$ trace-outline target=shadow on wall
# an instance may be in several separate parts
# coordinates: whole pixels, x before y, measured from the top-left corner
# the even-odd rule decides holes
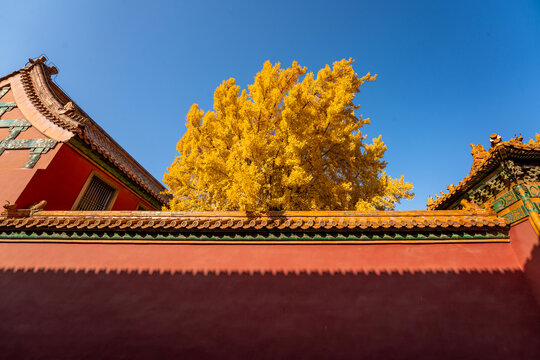
[[[160,358],[269,358],[380,358],[403,359],[418,358],[459,359],[540,359],[540,312],[522,272],[512,271],[446,273],[332,273],[157,273],[44,270],[17,271],[3,268],[0,273],[0,358]]]
[[[531,286],[531,289],[534,295],[539,306],[540,306],[540,247],[537,243],[533,248],[530,255],[527,259],[527,261],[524,266],[524,272]]]

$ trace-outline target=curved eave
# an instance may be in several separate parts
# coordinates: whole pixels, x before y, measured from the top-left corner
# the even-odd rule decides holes
[[[56,73],[56,69],[43,64],[47,60],[43,57],[36,60],[31,60],[30,64],[19,70],[2,78],[0,82],[9,82],[18,106],[30,122],[40,131],[49,137],[59,142],[83,144],[91,151],[97,154],[135,185],[135,189],[140,188],[151,197],[150,203],[158,207],[167,203],[169,198],[162,193],[165,189],[162,184],[158,181],[81,109],[51,80],[51,75]],[[148,196],[142,196],[149,201]]]
[[[495,145],[497,146],[489,149],[488,156],[480,165],[475,168],[457,185],[450,192],[439,198],[427,209],[430,210],[438,210],[447,209],[457,202],[460,198],[473,188],[487,176],[503,164],[505,160],[520,161],[518,162],[540,161],[540,145],[536,145],[524,144],[515,140],[512,140]]]

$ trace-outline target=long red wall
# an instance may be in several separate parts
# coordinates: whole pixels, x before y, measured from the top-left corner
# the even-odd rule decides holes
[[[1,353],[8,357],[49,358],[241,358],[341,358],[406,359],[417,358],[460,359],[540,359],[540,311],[510,244],[372,245],[124,245],[98,244],[5,244],[0,244],[0,325]]]
[[[523,269],[526,277],[530,285],[531,291],[534,295],[539,305],[540,305],[540,237],[535,233],[529,220],[525,220],[525,221],[511,227],[510,232],[511,244],[516,255],[518,262]]]
[[[66,144],[58,144],[59,148],[56,154],[46,169],[38,169],[22,193],[17,200],[17,204],[19,208],[26,208],[31,205],[42,200],[47,200],[46,210],[70,210],[92,171],[97,172],[115,184],[119,191],[118,195],[114,203],[112,210],[135,210],[139,202],[149,209],[155,208],[129,190],[123,185],[94,165]]]

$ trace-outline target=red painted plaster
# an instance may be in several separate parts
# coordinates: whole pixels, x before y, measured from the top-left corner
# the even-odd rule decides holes
[[[540,359],[540,312],[509,244],[320,246],[206,245],[0,244],[0,352],[7,358],[100,358],[287,359],[291,358],[374,359]]]
[[[120,190],[113,206],[113,210],[135,210],[139,201],[151,209],[154,208],[129,190],[122,184],[104,172],[66,144],[58,144],[58,152],[47,168],[48,169],[38,170],[17,200],[18,207],[25,208],[33,204],[42,200],[47,200],[46,210],[70,210],[92,171],[96,171],[113,183]]]
[[[4,205],[7,201],[12,204],[17,202],[17,200],[35,173],[34,171],[26,169],[2,169],[0,172],[0,205]]]
[[[253,272],[257,271],[284,272],[319,271],[342,272],[350,271],[359,272],[415,272],[438,271],[446,272],[473,271],[498,271],[521,270],[509,243],[476,244],[388,245],[194,245],[53,244],[37,244],[0,244],[0,263],[9,268],[75,269],[116,271],[121,270],[140,271],[144,270],[159,271],[226,271]]]
[[[511,243],[520,265],[523,269],[526,277],[529,282],[531,289],[540,307],[540,240],[534,231],[528,219],[527,220],[514,226],[510,230]]]
[[[529,220],[525,220],[525,221],[516,225],[512,226],[510,230],[511,244],[516,254],[518,260],[521,266],[524,266],[526,262],[530,260],[534,248],[539,246],[539,240],[530,223]]]

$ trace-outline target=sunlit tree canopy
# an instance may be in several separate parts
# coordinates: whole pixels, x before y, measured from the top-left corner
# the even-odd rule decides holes
[[[247,90],[241,90],[232,78],[223,82],[214,92],[214,110],[205,112],[195,103],[186,116],[187,131],[177,144],[178,155],[165,174],[164,179],[172,196],[169,210],[239,210],[258,211],[281,210],[352,210],[393,209],[403,198],[412,198],[412,184],[405,182],[403,175],[399,178],[389,177],[384,170],[387,164],[383,159],[386,147],[380,135],[369,142],[360,129],[370,121],[355,112],[361,107],[353,102],[363,83],[374,81],[377,77],[369,74],[359,77],[352,68],[353,60],[342,60],[320,70],[316,76],[294,61],[290,68],[282,69],[279,63],[272,65],[268,60]]]

